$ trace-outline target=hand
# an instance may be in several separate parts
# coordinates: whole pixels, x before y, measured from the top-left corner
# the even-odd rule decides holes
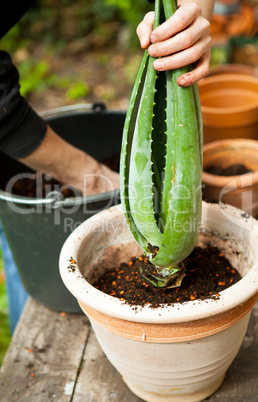
[[[103,192],[107,192],[119,188],[119,174],[113,171],[106,166],[100,163],[86,153],[66,142],[59,136],[48,126],[45,138],[42,143],[35,151],[25,158],[19,160],[21,162],[35,170],[48,174],[63,184],[69,184],[81,191],[83,195],[91,195]]]
[[[74,170],[75,175],[73,179],[64,180],[61,182],[68,182],[81,191],[83,195],[87,195],[87,196],[100,193],[112,191],[119,188],[119,174],[113,171],[105,165],[98,162],[93,158],[87,154],[83,153],[81,156],[83,160],[79,167]]]
[[[210,52],[210,47],[211,39],[209,34],[210,30],[210,24],[208,20],[202,16],[201,7],[194,2],[185,2],[180,5],[175,14],[153,31],[154,11],[147,14],[137,28],[137,34],[143,49],[147,49],[151,57],[162,57],[154,61],[153,66],[158,71],[170,70],[180,68],[189,64],[193,64],[193,70],[186,74],[181,75],[176,82],[180,86],[187,86],[191,85],[207,75],[209,70]]]

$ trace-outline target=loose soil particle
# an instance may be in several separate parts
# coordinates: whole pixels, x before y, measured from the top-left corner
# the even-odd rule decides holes
[[[186,272],[184,278],[180,287],[163,290],[156,289],[143,278],[139,272],[139,259],[133,256],[128,264],[123,262],[119,268],[114,268],[107,271],[92,285],[106,294],[119,298],[133,306],[138,305],[143,306],[147,304],[151,307],[156,307],[164,305],[166,303],[170,305],[196,300],[200,300],[212,298],[214,299],[219,298],[219,292],[238,282],[241,278],[240,274],[236,270],[219,250],[215,247],[208,247],[204,249],[196,247],[191,254],[185,261]],[[145,257],[141,255],[141,264],[145,261]]]
[[[245,165],[241,164],[235,164],[228,167],[224,168],[220,166],[216,166],[212,165],[206,168],[205,167],[205,172],[215,175],[224,176],[229,176],[242,175],[248,173],[249,173],[253,170],[248,169]]]

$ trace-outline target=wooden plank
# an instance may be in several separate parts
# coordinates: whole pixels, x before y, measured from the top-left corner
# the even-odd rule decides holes
[[[37,402],[44,402],[55,401],[62,402],[70,401],[72,396],[74,385],[90,327],[87,318],[83,315],[76,315],[68,314],[64,315],[46,308],[30,298],[27,303],[21,317],[14,334],[11,345],[8,350],[1,368],[0,377],[0,398],[1,402],[8,402],[12,401],[26,402],[30,401]]]
[[[110,363],[107,359],[97,341],[92,329],[86,346],[82,367],[76,385],[74,396],[72,400],[74,402],[80,402],[84,401],[91,402],[141,402],[142,400],[134,395],[129,389],[122,379],[121,375],[117,371]]]
[[[36,402],[62,401],[79,402],[83,401],[92,402],[141,402],[127,387],[120,376],[104,355],[89,325],[87,318],[83,315],[62,314],[47,309],[30,298],[19,322],[12,341],[1,368],[0,379],[0,402],[18,401],[23,402],[31,401]],[[256,402],[258,393],[258,370],[257,361],[258,339],[257,335],[258,329],[257,323],[258,309],[258,304],[252,313],[247,333],[240,351],[228,372],[224,383],[214,395],[206,400],[210,402],[248,402]]]

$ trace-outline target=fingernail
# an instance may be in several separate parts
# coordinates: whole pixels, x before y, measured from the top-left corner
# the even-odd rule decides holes
[[[164,63],[161,61],[158,60],[153,63],[155,69],[162,70],[164,67]]]
[[[179,83],[180,83],[181,86],[184,86],[186,82],[185,79],[181,79]]]
[[[158,41],[156,36],[153,34],[152,34],[150,38],[152,43],[156,43]]]
[[[149,54],[153,57],[156,57],[157,55],[157,54],[156,50],[154,46],[150,46],[148,50]]]
[[[146,35],[144,35],[141,39],[141,46],[143,47],[147,47],[149,43],[149,41],[150,41],[148,36]]]

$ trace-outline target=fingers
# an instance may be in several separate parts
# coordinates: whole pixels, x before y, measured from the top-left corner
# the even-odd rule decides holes
[[[203,78],[208,74],[209,70],[210,54],[210,50],[207,50],[198,61],[196,64],[195,68],[190,72],[186,74],[181,75],[177,80],[177,84],[180,86],[184,87],[192,85],[196,82]]]
[[[151,43],[155,43],[163,41],[182,31],[192,24],[195,19],[199,16],[201,16],[201,8],[195,3],[186,3],[178,8],[173,16],[169,18],[169,19],[154,30],[151,34]]]
[[[141,46],[143,49],[147,49],[147,48],[151,43],[150,38],[153,28],[154,16],[154,12],[150,12],[146,14],[143,20],[138,26],[136,31],[140,41]]]
[[[210,25],[208,21],[201,17],[195,20],[189,27],[189,28],[182,31],[166,40],[164,40],[155,44],[150,45],[148,51],[151,57],[162,57],[170,55],[191,47],[195,45],[201,38],[209,38]]]
[[[211,39],[210,36],[210,24],[207,19],[202,17],[200,6],[193,2],[183,3],[176,11],[174,15],[158,27],[153,31],[154,12],[147,14],[142,22],[137,29],[137,33],[140,39],[141,47],[148,50],[150,56],[157,58],[153,64],[154,68],[158,71],[163,71],[181,68],[190,64],[195,65],[192,71],[179,77],[177,81],[178,85],[182,86],[186,86],[190,85],[204,77],[209,72],[210,50]]]
[[[177,69],[182,67],[196,62],[206,53],[209,48],[210,44],[210,38],[202,38],[191,47],[183,50],[172,55],[167,57],[163,57],[160,59],[156,59],[153,63],[154,68],[159,71],[163,71],[168,70]]]
[[[160,57],[154,61],[153,65],[156,70],[161,71],[176,69],[192,64],[194,67],[192,71],[179,77],[177,81],[178,85],[183,86],[189,86],[196,82],[208,74],[210,57],[210,46],[211,42],[210,33],[210,23],[206,19],[202,17],[200,7],[195,3],[186,3],[181,5],[172,17],[152,32],[151,37],[153,41],[153,34],[158,41],[149,46],[148,52],[153,57]]]

